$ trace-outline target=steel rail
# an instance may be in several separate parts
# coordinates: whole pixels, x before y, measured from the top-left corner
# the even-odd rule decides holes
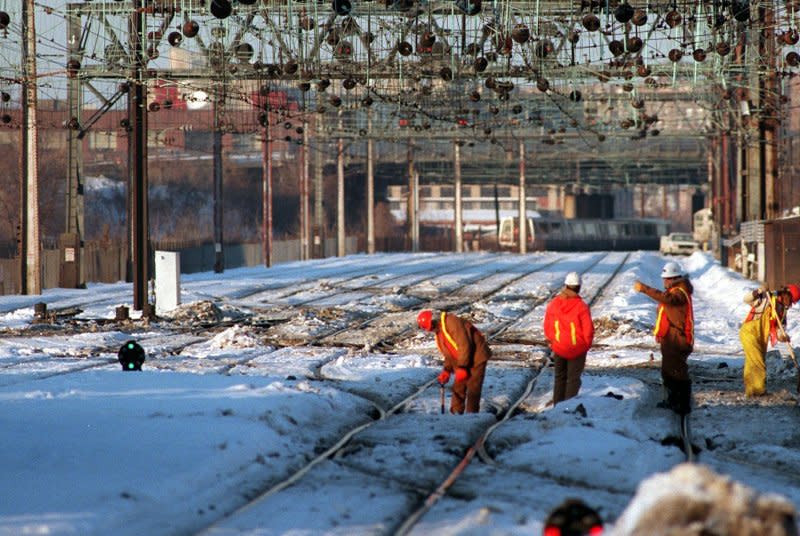
[[[514,413],[520,404],[527,398],[534,388],[541,372],[541,368],[535,371],[534,375],[527,383],[525,388],[512,405],[498,417],[498,421],[489,426],[468,449],[461,460],[441,483],[426,497],[421,506],[417,509],[396,528],[391,532],[397,536],[403,536],[409,533],[413,526],[446,494],[448,490],[463,473],[477,454],[482,459],[489,459],[485,452],[485,442],[494,430],[507,421]]]
[[[398,412],[436,383],[436,377],[420,386],[412,395],[405,398],[388,410],[382,410],[377,406],[379,413],[379,418],[359,425],[347,432],[330,447],[287,478],[271,486],[255,496],[243,505],[214,522],[197,533],[201,535],[209,533],[222,521],[252,509],[257,504],[296,483],[314,467],[323,461],[335,458],[340,451],[345,448],[355,435],[375,424],[382,421]],[[515,398],[515,402],[505,410],[498,414],[497,418],[500,423],[505,422],[530,393],[541,370],[536,370],[533,377],[526,384],[520,395]],[[480,446],[473,445],[468,451],[467,456],[471,459],[475,454],[482,455]],[[487,437],[498,425],[497,420],[482,433],[482,437]],[[512,282],[546,267],[539,265],[536,269],[514,278]],[[495,288],[483,293],[484,298],[497,293],[500,289]],[[470,462],[462,460],[459,465],[464,467]],[[556,259],[545,266],[554,264],[563,259]],[[500,287],[504,288],[509,282],[505,282]],[[494,273],[486,277],[494,277]],[[491,327],[488,332],[492,331]]]

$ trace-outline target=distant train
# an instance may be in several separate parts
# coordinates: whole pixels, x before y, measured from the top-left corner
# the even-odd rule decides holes
[[[658,250],[660,237],[670,232],[671,223],[665,220],[653,219],[571,219],[548,217],[528,218],[528,229],[527,236],[528,250],[579,251],[616,250],[620,251],[637,250]],[[498,234],[498,242],[501,248],[519,249],[519,237],[518,218],[502,218]]]

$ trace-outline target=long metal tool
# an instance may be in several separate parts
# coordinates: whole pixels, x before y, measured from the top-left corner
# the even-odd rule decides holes
[[[440,383],[440,402],[441,414],[445,413],[445,385]]]
[[[770,294],[771,315],[775,321],[779,332],[782,338],[786,340],[790,356],[798,372],[797,388],[796,391],[800,394],[800,366],[795,355],[793,347],[790,340],[783,327],[783,323],[778,317],[776,309],[776,300],[774,294]]]
[[[787,341],[787,346],[791,357],[798,372],[797,385],[796,392],[800,394],[800,366],[795,355],[793,347],[786,334],[781,323],[782,322],[778,322],[779,329],[782,334]]]

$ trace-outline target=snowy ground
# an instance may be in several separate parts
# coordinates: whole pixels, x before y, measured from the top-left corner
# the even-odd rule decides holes
[[[659,354],[650,334],[656,304],[630,289],[636,278],[658,288],[664,258],[651,252],[599,253],[361,255],[182,277],[182,307],[157,321],[114,322],[115,308],[132,302],[131,284],[93,285],[87,290],[50,289],[41,296],[2,296],[0,304],[0,534],[331,534],[539,534],[548,512],[567,497],[579,497],[599,511],[609,527],[620,518],[642,482],[686,460],[675,441],[679,428],[674,414],[659,408]],[[785,343],[768,354],[768,396],[744,400],[738,328],[747,311],[741,296],[759,284],[721,267],[707,255],[698,253],[681,261],[695,284],[696,347],[690,363],[695,393],[691,424],[697,462],[760,493],[775,493],[800,506],[800,412],[794,394],[798,375]],[[434,379],[442,364],[430,335],[414,328],[417,311],[429,307],[461,311],[490,334],[496,359],[489,364],[480,414],[462,416],[440,415],[440,390]],[[552,369],[546,366],[541,323],[545,302],[573,269],[584,274],[583,294],[589,301],[598,331],[579,397],[551,407]],[[438,500],[424,504],[486,429],[522,397],[518,408],[487,437],[484,448]],[[133,338],[148,352],[143,372],[123,372],[115,359],[120,345]],[[789,314],[788,334],[800,341],[800,314],[795,307]],[[34,322],[33,303],[46,302],[49,321]]]

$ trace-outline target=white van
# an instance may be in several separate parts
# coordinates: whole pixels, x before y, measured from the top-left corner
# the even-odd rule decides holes
[[[693,238],[692,234],[686,233],[675,232],[660,237],[660,245],[659,250],[661,254],[670,255],[689,255],[694,252],[700,250],[700,243]]]

